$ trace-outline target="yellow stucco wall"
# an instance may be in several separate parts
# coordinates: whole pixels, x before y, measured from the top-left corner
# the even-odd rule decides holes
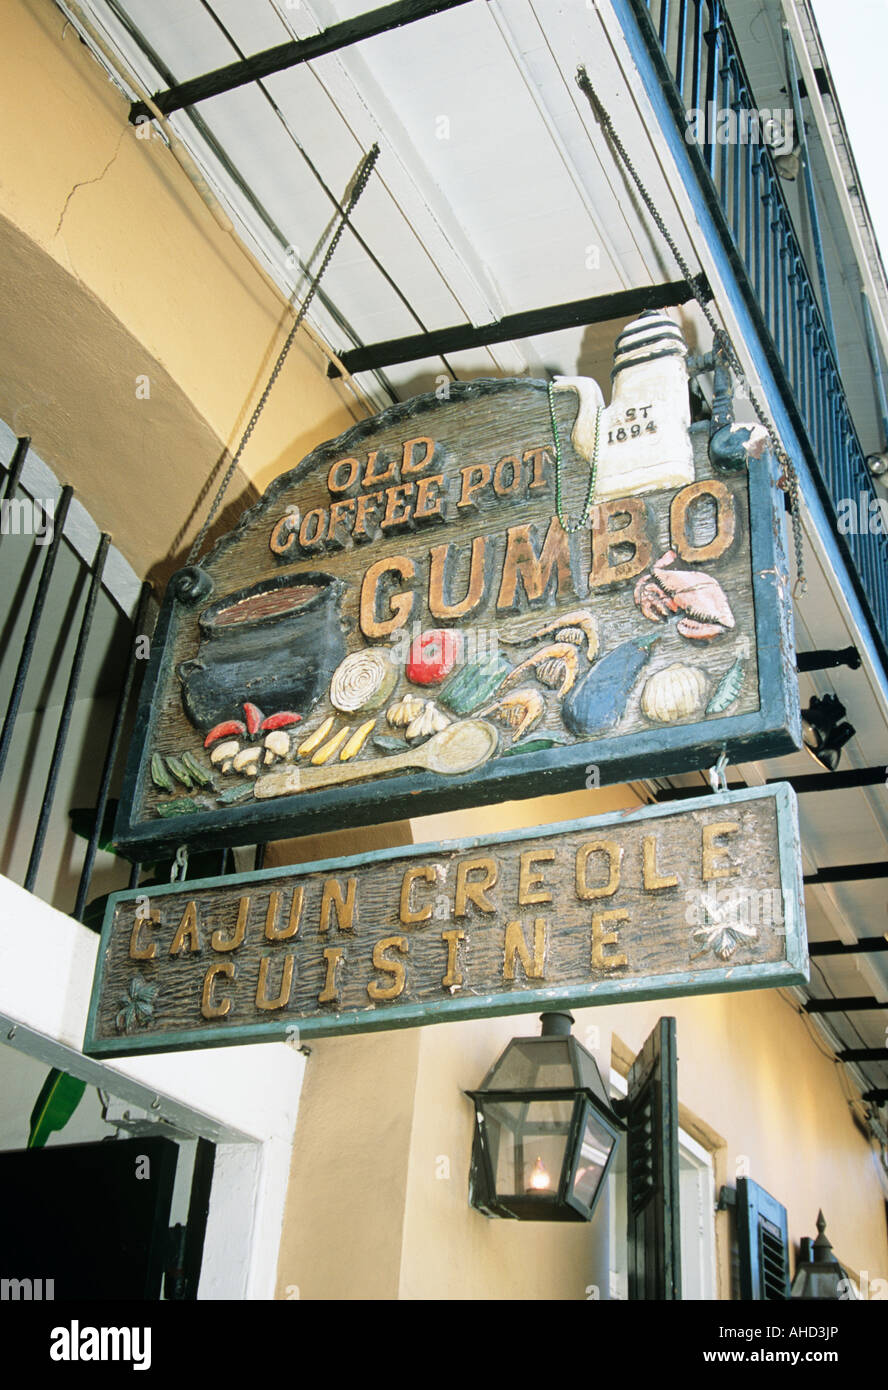
[[[5,254],[0,343],[0,411],[76,486],[83,501],[141,572],[162,563],[223,446],[234,446],[287,327],[282,298],[231,235],[222,230],[161,141],[137,139],[121,97],[49,0],[5,0],[0,18],[0,221]],[[471,1109],[461,1090],[476,1085],[510,1036],[536,1027],[534,1015],[316,1042],[307,1066],[281,1251],[279,1294],[309,1298],[584,1298],[588,1285],[607,1279],[596,1251],[596,1227],[543,1227],[485,1220],[466,1205]],[[836,1251],[850,1267],[888,1277],[888,1244],[874,1156],[841,1091],[840,1072],[803,1021],[775,991],[580,1012],[578,1036],[594,1021],[606,1049],[612,1032],[635,1051],[662,1012],[678,1018],[680,1096],[687,1109],[726,1140],[716,1159],[718,1180],[733,1181],[743,1155],[750,1174],[788,1207],[791,1239],[813,1233],[817,1207],[824,1205]],[[244,477],[260,486],[351,422],[355,408],[325,376],[322,353],[302,335],[244,459]],[[414,822],[413,838],[421,840],[541,823],[633,804],[627,788],[591,798],[580,790],[572,796]],[[726,1217],[719,1217],[722,1281],[727,1279]],[[136,397],[135,376],[151,377],[151,399]]]
[[[50,0],[4,0],[0,22],[0,218],[9,225],[5,245],[15,245],[14,264],[4,248],[5,279],[0,325],[0,411],[77,490],[82,501],[142,572],[162,560],[224,448],[234,449],[292,319],[281,296],[234,236],[221,228],[161,139],[140,139],[128,121],[128,105]],[[362,410],[341,386],[327,380],[322,352],[301,332],[243,459],[243,478],[260,489],[321,442],[344,430]],[[151,399],[136,396],[136,373],[149,377]],[[113,486],[120,477],[128,481],[128,499]]]
[[[314,1044],[301,1103],[279,1270],[279,1296],[298,1284],[301,1298],[512,1299],[586,1299],[591,1285],[608,1290],[607,1209],[603,1203],[589,1227],[493,1221],[469,1209],[467,1195],[473,1112],[462,1091],[477,1086],[510,1037],[538,1032],[535,1013],[512,1017],[433,1026],[390,1035],[321,1040]],[[868,1269],[870,1278],[888,1278],[888,1239],[875,1153],[853,1117],[842,1084],[844,1074],[788,995],[773,989],[576,1011],[575,1035],[582,1040],[598,1029],[600,1066],[607,1070],[614,1036],[619,1054],[638,1051],[661,1014],[677,1018],[679,1093],[684,1123],[712,1153],[716,1188],[745,1173],[786,1206],[791,1245],[812,1234],[822,1205],[837,1255],[855,1274]],[[491,832],[601,813],[636,801],[630,788],[623,787],[455,813],[412,822],[414,842]],[[718,1294],[730,1298],[732,1226],[727,1212],[716,1216]],[[378,1267],[374,1254],[385,1201],[385,1240]],[[375,1200],[365,1180],[369,1171],[385,1178]],[[400,1229],[400,1250],[391,1250]]]
[[[463,1090],[476,1086],[511,1037],[539,1031],[533,1014],[495,1020],[449,1024],[377,1036],[320,1040],[312,1046],[301,1103],[279,1268],[279,1297],[298,1284],[301,1298],[514,1299],[585,1299],[590,1285],[609,1286],[601,1245],[607,1214],[599,1209],[591,1227],[492,1221],[469,1209],[467,1200],[472,1114]],[[836,1255],[853,1271],[888,1279],[888,1243],[875,1154],[851,1115],[836,1064],[822,1054],[803,1020],[776,990],[577,1011],[575,1033],[580,1039],[593,1023],[606,1043],[612,1029],[635,1052],[663,1013],[677,1018],[680,1102],[687,1112],[726,1141],[714,1155],[716,1188],[745,1172],[787,1207],[790,1243],[814,1233],[818,1209],[823,1206]],[[720,1297],[730,1297],[730,1219],[726,1212],[716,1217]]]

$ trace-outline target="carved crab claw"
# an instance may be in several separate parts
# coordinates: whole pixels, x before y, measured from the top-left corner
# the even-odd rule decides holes
[[[652,578],[648,573],[641,576],[635,587],[634,594],[634,599],[645,617],[653,621],[658,621],[678,611],[678,606]]]
[[[677,557],[675,551],[669,549],[655,562],[650,575],[643,575],[636,584],[635,600],[646,617],[656,621],[670,612],[682,612],[676,628],[682,636],[695,640],[705,640],[719,635],[736,624],[726,596],[717,580],[702,571],[676,570],[670,568]]]

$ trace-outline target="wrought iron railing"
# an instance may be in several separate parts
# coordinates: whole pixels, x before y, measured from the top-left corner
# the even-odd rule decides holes
[[[111,537],[99,533],[81,507],[76,517],[73,488],[58,485],[42,460],[35,461],[27,437],[16,440],[0,421],[0,557],[4,584],[0,599],[0,630],[9,649],[0,688],[0,872],[96,930],[100,929],[104,901],[109,889],[144,884],[142,864],[105,865],[96,897],[94,878],[99,850],[109,850],[114,809],[112,795],[123,741],[143,663],[133,658],[150,625],[151,586],[143,583],[138,601],[124,607],[107,581]],[[110,703],[84,690],[84,670],[106,661],[123,673]],[[229,871],[230,850],[193,851],[187,876],[211,876]],[[94,622],[97,600],[103,592],[121,617],[112,634]],[[59,706],[35,707],[34,692],[46,690],[59,675],[64,678],[64,695]],[[72,715],[84,700],[89,707],[88,745],[72,734]],[[40,539],[14,548],[12,536],[33,536],[26,524],[33,515],[42,518]],[[63,642],[74,614],[79,614],[73,652]],[[29,468],[43,478],[39,498],[28,481]],[[263,866],[265,845],[252,847],[254,868]],[[169,866],[144,866],[153,883]],[[35,743],[50,754],[35,761]],[[78,804],[63,802],[77,786]],[[82,859],[74,846],[78,836],[84,839]],[[76,866],[76,888],[71,882],[71,871]],[[57,563],[67,550],[68,563]]]
[[[868,610],[883,655],[888,661],[888,536],[864,523],[861,495],[867,507],[877,496],[843,388],[839,371],[770,148],[756,133],[758,110],[722,0],[631,0],[643,37],[655,63],[682,134],[688,137],[688,112],[701,112],[703,139],[687,144],[739,283],[762,338],[762,342],[807,455],[859,595]],[[850,498],[858,525],[846,532],[838,528],[838,503]],[[730,117],[711,120],[719,112],[732,112],[737,139],[731,137]]]

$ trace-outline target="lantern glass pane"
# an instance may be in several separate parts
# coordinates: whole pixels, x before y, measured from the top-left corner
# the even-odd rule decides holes
[[[557,1198],[574,1102],[568,1100],[523,1100],[488,1102],[485,1106],[487,1138],[494,1170],[496,1193],[501,1196],[550,1195]]]
[[[591,1207],[594,1197],[607,1163],[609,1155],[615,1141],[613,1136],[595,1114],[590,1112],[586,1117],[581,1145],[581,1149],[573,1180],[572,1189],[573,1196],[586,1206]]]
[[[797,1275],[792,1288],[792,1297],[807,1299],[837,1300],[839,1295],[839,1283],[843,1277],[841,1268],[833,1263],[825,1264],[819,1268],[813,1262],[805,1266]]]
[[[573,1087],[576,1083],[568,1037],[514,1039],[485,1079],[484,1089],[499,1090],[541,1090]]]

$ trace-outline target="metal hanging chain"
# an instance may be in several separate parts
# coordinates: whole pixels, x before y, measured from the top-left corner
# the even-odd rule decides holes
[[[561,441],[554,408],[554,388],[551,382],[547,386],[550,417],[555,451],[556,507],[557,518],[563,530],[568,534],[574,533],[586,526],[591,512],[597,476],[600,434],[601,407],[596,410],[594,446],[590,466],[588,489],[583,511],[579,520],[573,521],[563,515],[562,506],[562,456]]]
[[[612,123],[611,119],[594,90],[584,66],[579,65],[576,76],[577,85],[586,97],[596,119],[619,156],[633,181],[652,219],[670,250],[702,313],[714,335],[718,335],[724,345],[727,358],[736,376],[744,382],[747,396],[757,418],[767,433],[771,447],[782,469],[779,485],[789,495],[797,575],[794,596],[805,594],[807,587],[804,565],[798,478],[793,462],[781,445],[773,425],[748,383],[737,353],[727,332],[720,328],[703,295],[699,279],[693,275],[640,177]]]
[[[367,184],[379,154],[379,146],[375,142],[360,164],[347,189],[338,223],[319,267],[303,300],[257,404],[243,433],[236,450],[221,481],[207,516],[188,554],[186,565],[194,563],[246,446],[256,426],[296,336],[331,260],[351,215]]]

